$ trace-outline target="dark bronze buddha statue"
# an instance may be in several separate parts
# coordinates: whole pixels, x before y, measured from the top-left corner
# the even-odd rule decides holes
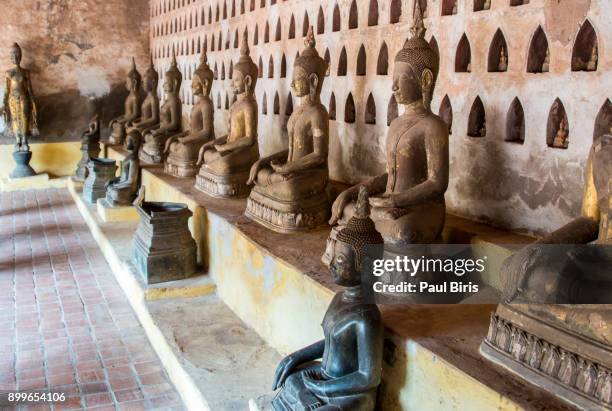
[[[128,74],[126,81],[126,87],[129,93],[124,103],[124,114],[111,120],[109,124],[109,127],[112,131],[109,137],[109,144],[123,144],[126,136],[126,126],[141,116],[141,86],[142,78],[136,67],[134,58],[132,58],[132,67]]]
[[[129,154],[121,161],[121,172],[120,176],[113,179],[107,183],[106,196],[106,202],[111,206],[130,206],[137,196],[140,182],[140,164],[138,156],[138,152],[140,147],[139,133],[128,133],[125,144]]]
[[[330,410],[363,411],[374,410],[378,386],[381,382],[384,326],[377,305],[365,303],[362,295],[361,276],[371,271],[373,259],[382,258],[383,238],[376,230],[374,223],[370,218],[367,190],[362,187],[359,193],[355,212],[344,228],[338,233],[330,266],[331,275],[336,284],[346,287],[345,291],[337,293],[327,310],[322,323],[325,338],[284,358],[277,368],[272,389],[283,388],[272,402],[272,408],[276,411],[321,409]]]

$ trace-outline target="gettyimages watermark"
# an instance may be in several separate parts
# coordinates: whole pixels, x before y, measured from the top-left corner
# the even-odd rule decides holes
[[[579,304],[612,304],[612,247],[592,244],[586,245],[533,245],[525,247],[514,245],[498,245],[493,255],[487,255],[481,247],[475,247],[469,244],[433,244],[429,245],[413,245],[402,247],[368,246],[367,251],[367,268],[362,271],[362,293],[368,302],[382,304],[497,304],[501,302],[524,303]]]

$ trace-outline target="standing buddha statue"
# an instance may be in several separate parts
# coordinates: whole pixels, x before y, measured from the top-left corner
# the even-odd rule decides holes
[[[141,106],[141,117],[132,121],[126,122],[126,127],[128,133],[134,129],[138,130],[141,134],[145,133],[150,129],[159,125],[159,99],[157,93],[157,89],[159,78],[158,74],[154,67],[152,58],[151,58],[149,67],[144,76],[143,83],[144,89],[147,94]]]
[[[190,131],[179,134],[167,140],[164,152],[168,154],[165,164],[165,171],[169,174],[179,177],[194,177],[198,172],[197,162],[199,151],[202,145],[214,137],[214,105],[210,97],[210,92],[213,80],[213,73],[208,64],[206,50],[201,55],[199,67],[194,71],[192,81],[192,91],[197,100],[196,105],[192,108],[190,116]]]
[[[372,218],[386,243],[401,247],[413,244],[430,244],[439,239],[444,226],[446,209],[444,195],[448,185],[449,165],[448,126],[441,118],[431,112],[430,103],[438,74],[439,64],[438,54],[424,38],[425,31],[419,3],[416,2],[414,23],[411,36],[396,56],[393,77],[393,92],[397,102],[405,106],[405,114],[393,120],[388,130],[386,146],[387,172],[342,192],[333,204],[330,224],[341,224],[332,230],[323,260],[328,265],[335,235],[354,213],[355,201],[360,185],[364,185],[373,196],[369,198],[372,206]]]
[[[315,40],[312,27],[310,27],[305,42],[305,48],[295,60],[293,75],[292,88],[296,96],[302,98],[301,103],[291,115],[287,124],[289,139],[289,148],[259,160],[252,166],[248,183],[255,185],[247,202],[246,215],[258,222],[276,231],[283,232],[301,231],[321,226],[329,217],[329,204],[327,189],[329,177],[328,164],[329,120],[327,109],[320,101],[320,94],[328,64],[318,53],[315,47]]]
[[[149,128],[142,133],[144,142],[139,154],[140,160],[145,162],[158,164],[163,162],[163,151],[167,140],[177,134],[181,132],[182,112],[182,104],[180,100],[179,93],[182,81],[182,75],[178,68],[175,55],[173,54],[171,65],[165,76],[163,88],[166,95],[165,99],[160,111],[160,121],[159,125]]]
[[[272,408],[276,411],[323,409],[343,411],[371,411],[375,409],[377,389],[381,381],[384,328],[378,306],[364,301],[361,282],[363,274],[371,271],[373,259],[381,258],[383,240],[369,216],[368,191],[362,187],[359,192],[356,211],[346,225],[339,233],[334,246],[330,270],[334,282],[346,289],[335,295],[327,310],[322,323],[324,339],[291,354],[283,359],[277,368],[273,384],[273,390],[282,389],[272,402]]]
[[[198,155],[198,165],[202,164],[196,180],[196,187],[209,195],[219,197],[243,197],[249,193],[247,183],[250,168],[259,158],[257,134],[258,116],[258,107],[254,92],[258,76],[258,68],[249,55],[248,39],[245,32],[242,42],[239,61],[234,65],[232,84],[237,99],[230,108],[228,134],[208,142],[202,146]]]
[[[30,75],[29,71],[21,67],[22,51],[18,44],[14,43],[11,49],[11,57],[14,67],[10,69],[6,73],[6,85],[4,97],[4,106],[3,111],[5,120],[11,131],[15,139],[15,143],[13,156],[17,164],[17,166],[11,174],[12,177],[23,177],[35,175],[35,171],[28,165],[31,158],[31,154],[28,141],[32,134],[37,131],[37,113]]]
[[[126,82],[126,87],[129,93],[124,103],[124,114],[111,120],[108,127],[112,130],[109,139],[109,144],[123,144],[126,136],[126,125],[140,117],[141,109],[141,97],[140,93],[141,87],[141,75],[137,70],[134,58],[132,58],[132,67],[128,74]]]

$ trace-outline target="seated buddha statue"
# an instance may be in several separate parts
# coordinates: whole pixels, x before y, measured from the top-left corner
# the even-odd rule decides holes
[[[127,133],[134,129],[135,129],[142,134],[159,125],[159,99],[157,93],[157,89],[159,78],[158,74],[154,67],[152,58],[150,59],[150,65],[143,78],[143,86],[147,94],[141,106],[141,116],[135,120],[127,122],[126,125]]]
[[[366,188],[361,188],[355,212],[344,228],[339,232],[334,247],[330,271],[333,281],[346,289],[335,295],[327,310],[322,323],[324,339],[291,354],[282,360],[276,370],[272,390],[282,389],[272,402],[272,408],[276,411],[309,410],[313,409],[363,411],[374,410],[378,386],[381,382],[384,327],[378,307],[364,300],[361,283],[362,273],[371,271],[373,259],[381,258],[383,240],[369,216],[369,206]]]
[[[141,109],[141,97],[140,93],[141,85],[141,76],[136,67],[135,60],[132,58],[132,67],[128,75],[126,82],[126,87],[129,93],[124,103],[124,114],[111,120],[108,127],[112,130],[109,139],[109,144],[123,144],[126,136],[126,125],[140,117]]]
[[[248,194],[247,182],[251,166],[259,157],[257,136],[258,114],[258,107],[254,92],[258,76],[258,66],[254,63],[249,55],[249,49],[245,32],[242,42],[239,61],[234,65],[232,84],[237,99],[230,108],[228,134],[208,142],[202,146],[198,155],[198,163],[201,167],[196,180],[196,187],[209,195],[217,197],[243,197]]]
[[[149,128],[146,132],[142,133],[144,142],[139,153],[140,160],[150,163],[163,163],[163,151],[167,140],[173,136],[181,132],[182,112],[182,104],[180,100],[179,93],[182,81],[182,75],[178,68],[175,55],[173,55],[171,66],[166,73],[163,87],[166,95],[165,100],[160,109],[160,123],[156,126]]]
[[[305,42],[305,48],[295,60],[293,73],[292,88],[296,96],[301,98],[301,103],[293,112],[288,120],[287,127],[289,139],[289,148],[258,160],[251,168],[248,184],[255,184],[247,202],[246,215],[258,222],[274,230],[281,232],[301,231],[314,228],[323,224],[329,217],[329,202],[327,194],[327,187],[329,178],[328,165],[329,119],[327,110],[320,100],[321,90],[328,64],[318,53],[315,47],[315,39],[311,27],[308,32]]]
[[[612,133],[595,138],[587,161],[581,215],[557,230],[522,249],[504,262],[501,272],[503,302],[492,316],[488,334],[481,347],[482,354],[527,379],[549,389],[581,409],[609,409],[612,403],[612,327],[612,278],[609,271],[612,263]]]
[[[128,154],[123,160],[121,164],[121,173],[119,177],[113,179],[107,183],[106,202],[112,206],[130,206],[138,194],[140,179],[140,166],[138,154],[140,142],[138,133],[129,133],[126,138],[126,147]]]
[[[387,172],[362,183],[371,194],[372,218],[387,244],[402,247],[412,244],[430,244],[438,239],[444,226],[446,209],[444,195],[448,185],[449,166],[448,127],[440,117],[431,112],[430,103],[439,68],[439,59],[436,52],[424,38],[425,30],[419,5],[417,1],[411,39],[407,40],[395,58],[393,77],[393,93],[398,103],[405,106],[405,113],[393,120],[389,128],[386,141]],[[335,234],[353,213],[355,198],[358,192],[358,186],[354,186],[341,193],[333,203],[330,224],[340,223],[340,227],[334,227],[328,241],[328,249],[322,260],[328,265],[329,255]]]
[[[205,50],[201,56],[200,66],[193,72],[192,85],[192,91],[197,100],[196,105],[192,108],[190,116],[190,131],[172,137],[166,141],[165,150],[167,154],[165,165],[165,171],[169,174],[179,177],[194,177],[198,171],[197,163],[199,151],[202,145],[214,137],[214,105],[209,96],[213,80],[213,73],[208,64]]]

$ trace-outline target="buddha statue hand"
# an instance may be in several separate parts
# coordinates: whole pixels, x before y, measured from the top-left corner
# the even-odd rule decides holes
[[[299,364],[298,358],[294,353],[283,358],[277,367],[273,381],[272,390],[276,390],[283,386],[285,381],[289,375],[291,375],[295,369]]]
[[[528,279],[533,269],[544,252],[542,244],[533,244],[525,247],[505,260],[502,266],[502,297],[504,302],[509,303],[516,299],[524,290]]]
[[[168,154],[170,151],[171,145],[175,142],[180,140],[178,136],[174,136],[165,141],[164,154]]]
[[[322,373],[317,370],[313,369],[308,369],[303,372],[302,376],[305,386],[313,393],[317,395],[324,396],[326,395],[323,384],[326,381],[323,377]]]
[[[116,177],[106,182],[105,187],[105,189],[109,190],[108,189],[109,187],[113,186],[119,182],[120,180],[120,178],[118,177]]]
[[[329,225],[335,225],[342,218],[345,207],[350,203],[356,199],[359,185],[348,189],[344,191],[337,197],[332,206],[332,213],[331,217],[329,221]]]

